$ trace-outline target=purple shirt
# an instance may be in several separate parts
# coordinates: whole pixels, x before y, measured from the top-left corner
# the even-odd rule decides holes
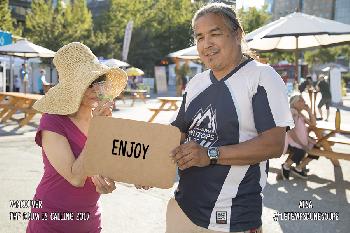
[[[31,232],[36,233],[59,232],[71,233],[90,232],[96,233],[101,231],[101,215],[99,209],[98,201],[100,194],[96,192],[95,187],[90,178],[87,178],[84,187],[78,188],[73,186],[58,173],[50,163],[43,149],[42,152],[44,167],[44,174],[36,190],[34,200],[42,200],[42,208],[38,209],[32,209],[32,212],[42,213],[47,212],[47,220],[33,220],[28,222],[27,233]],[[54,132],[67,138],[75,158],[78,158],[85,144],[87,138],[71,120],[68,116],[47,114],[43,114],[37,131],[35,141],[42,148],[42,136],[41,132],[45,130]],[[88,213],[88,220],[77,220],[79,213]],[[66,213],[73,213],[74,220],[57,220],[57,217],[68,219],[72,216]],[[64,213],[66,216],[60,216],[56,213]]]

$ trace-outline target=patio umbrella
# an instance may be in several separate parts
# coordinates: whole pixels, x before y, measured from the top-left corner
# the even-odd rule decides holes
[[[126,62],[115,59],[110,59],[102,61],[102,63],[110,67],[127,67],[131,65],[127,63]]]
[[[298,50],[339,44],[346,42],[350,42],[350,25],[341,23],[336,21],[313,16],[298,12],[293,13],[288,15],[259,28],[246,35],[246,39],[249,47],[258,51],[275,51],[273,50],[295,51],[296,61],[296,67],[297,69],[298,55]]]
[[[38,45],[32,43],[27,40],[23,39],[24,40],[20,40],[17,42],[9,45],[1,46],[0,47],[0,54],[24,58],[34,58],[38,57],[45,58],[54,57],[55,53],[54,51],[50,50]]]
[[[197,52],[197,48],[195,45],[193,46],[168,54],[168,57],[174,58],[187,59],[191,60],[194,59],[199,59],[198,50]]]
[[[129,67],[131,68],[126,69],[126,72],[128,76],[139,76],[144,75],[144,72],[140,69],[133,67]]]
[[[50,50],[38,45],[32,43],[25,39],[22,39],[13,44],[2,46],[0,46],[0,54],[9,56],[20,57],[26,59],[24,60],[31,58],[47,58],[54,57],[55,53],[54,51]],[[11,78],[10,85],[12,88],[13,76],[12,67],[11,69]],[[28,84],[25,84],[25,94],[26,92],[26,85]]]

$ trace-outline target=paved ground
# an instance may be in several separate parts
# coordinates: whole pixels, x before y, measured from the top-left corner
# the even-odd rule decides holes
[[[328,159],[322,158],[310,164],[310,175],[307,181],[293,178],[289,181],[276,181],[276,176],[285,157],[270,160],[270,171],[267,185],[264,192],[263,229],[265,233],[277,233],[281,232],[292,233],[301,233],[318,232],[323,233],[334,232],[345,233],[350,232],[350,161],[340,161],[340,167],[334,168]],[[0,124],[0,170],[2,195],[0,197],[0,232],[9,233],[16,233],[25,232],[26,222],[22,220],[16,221],[10,219],[10,212],[25,212],[30,209],[20,209],[10,208],[10,200],[24,200],[33,198],[32,197],[43,172],[40,149],[33,143],[33,138],[39,117],[36,117],[34,123],[28,126],[18,129],[13,121],[6,125]],[[152,189],[148,191],[136,190],[133,186],[125,184],[119,184],[117,189],[114,193],[102,196],[101,200],[102,208],[103,233],[155,233],[164,232],[165,226],[165,214],[167,201],[172,195],[174,188],[168,190]],[[290,212],[292,211],[333,212],[339,212],[339,221],[291,221],[281,220],[275,222],[273,218],[277,212]],[[147,120],[152,114],[147,110],[147,106],[157,104],[156,100],[149,100],[147,105],[137,102],[134,108],[129,108],[129,103],[118,102],[119,111],[114,112],[113,116],[138,120]],[[342,114],[342,122],[350,124],[350,95],[345,99]],[[155,122],[167,123],[172,116],[172,112],[164,112],[157,117]],[[300,200],[311,200],[313,209],[298,209]],[[336,149],[350,152],[350,148],[340,147]],[[332,109],[331,121],[334,121],[334,109]]]

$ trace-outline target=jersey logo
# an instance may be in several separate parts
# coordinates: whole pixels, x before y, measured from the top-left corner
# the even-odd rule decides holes
[[[216,224],[227,224],[227,211],[216,211]]]
[[[210,104],[203,112],[203,108],[199,109],[199,110],[193,118],[192,124],[189,128],[187,141],[193,140],[200,144],[201,146],[208,147],[212,146],[218,139],[217,130],[216,112],[212,108]]]

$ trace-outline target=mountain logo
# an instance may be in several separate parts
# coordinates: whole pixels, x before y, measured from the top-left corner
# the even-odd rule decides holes
[[[217,130],[216,112],[213,108],[210,104],[204,111],[201,107],[198,111],[193,118],[193,120],[191,126],[189,127],[189,131],[187,141],[193,140],[200,144],[201,146],[208,147],[212,146],[218,139]]]

